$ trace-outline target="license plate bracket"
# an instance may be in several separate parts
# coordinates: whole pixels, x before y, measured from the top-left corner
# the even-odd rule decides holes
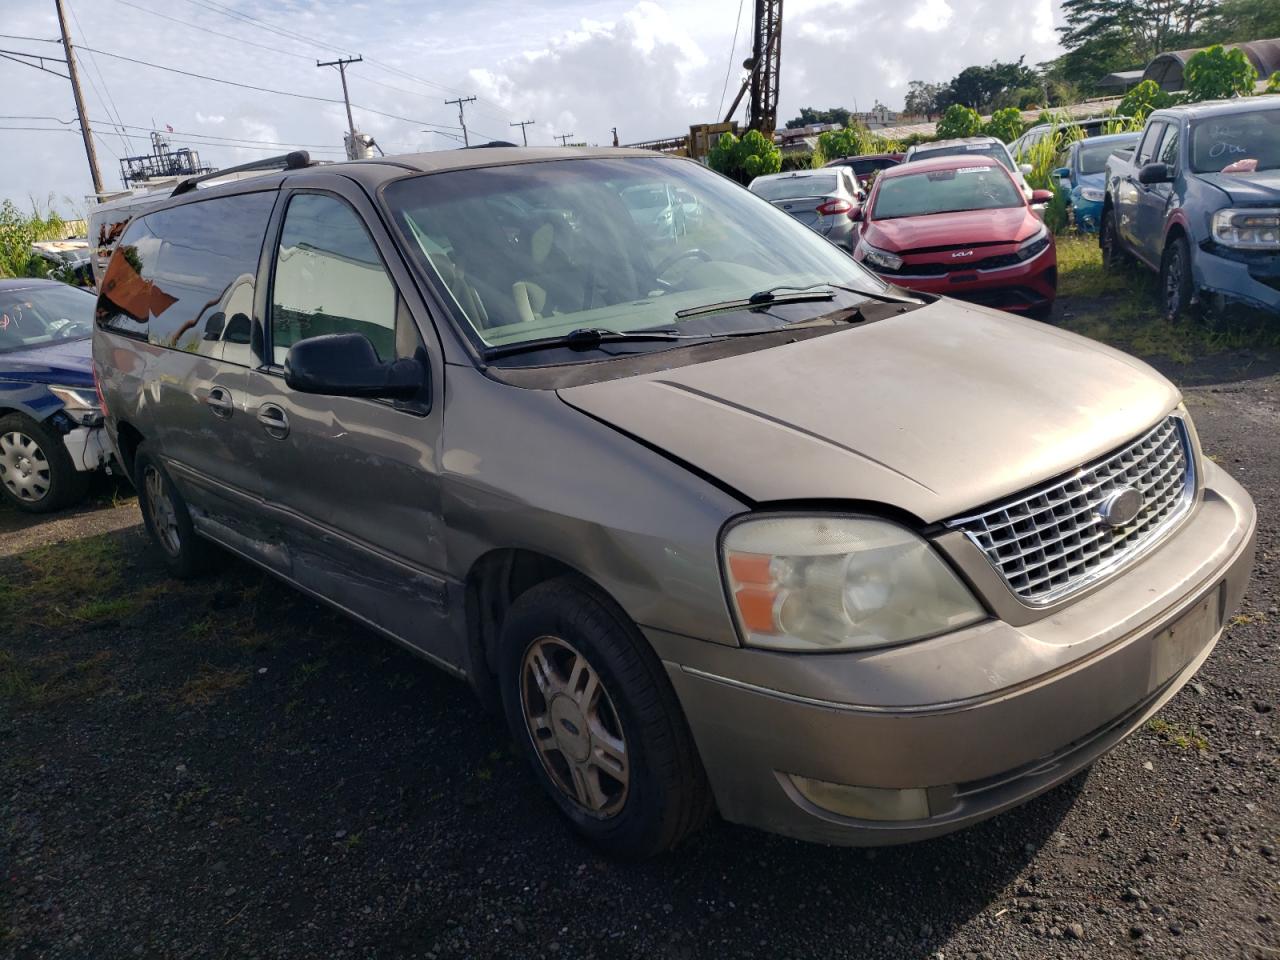
[[[1152,640],[1150,690],[1157,689],[1182,670],[1219,630],[1222,586],[1202,596],[1174,621],[1156,633]]]

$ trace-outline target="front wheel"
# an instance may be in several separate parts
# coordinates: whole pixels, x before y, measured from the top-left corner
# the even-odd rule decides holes
[[[134,483],[147,532],[158,547],[172,574],[181,579],[197,576],[211,566],[216,554],[214,545],[196,535],[187,506],[158,459],[144,442],[137,450],[134,459]]]
[[[1173,238],[1166,246],[1161,265],[1161,284],[1162,306],[1165,317],[1170,321],[1177,320],[1190,309],[1194,292],[1192,279],[1190,247],[1185,237],[1180,235]]]
[[[13,413],[0,418],[0,489],[9,503],[28,513],[46,513],[55,511],[82,499],[88,489],[91,475],[77,470],[61,439],[44,425],[20,413]]]
[[[576,577],[562,577],[531,588],[514,602],[502,629],[499,685],[510,730],[543,787],[581,835],[604,852],[637,860],[668,850],[703,822],[710,809],[710,792],[687,725],[666,675],[641,635],[620,610]]]

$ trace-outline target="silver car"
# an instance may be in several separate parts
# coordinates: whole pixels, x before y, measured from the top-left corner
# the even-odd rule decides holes
[[[616,855],[647,856],[675,845],[710,814],[801,838],[840,844],[885,844],[929,837],[973,823],[1045,791],[1110,750],[1175,695],[1208,657],[1245,588],[1253,557],[1254,508],[1246,492],[1202,452],[1176,387],[1139,361],[1077,336],[989,310],[889,286],[774,206],[688,160],[628,150],[495,148],[308,166],[186,192],[132,220],[104,276],[93,349],[111,437],[137,484],[147,528],[176,575],[197,574],[219,547],[251,561],[464,679],[504,716],[551,801],[590,842]],[[697,202],[700,221],[681,237],[660,236],[632,218],[625,192],[658,183]]]
[[[749,185],[750,192],[762,197],[827,239],[849,251],[856,246],[859,234],[857,216],[866,195],[858,185],[854,171],[846,167],[828,167],[823,169],[786,172],[755,177]]]

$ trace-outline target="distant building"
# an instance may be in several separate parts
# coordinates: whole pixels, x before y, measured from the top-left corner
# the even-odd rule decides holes
[[[870,111],[853,113],[850,118],[855,122],[869,129],[874,130],[896,125],[900,120],[901,115],[897,112],[891,110],[877,101],[875,105]]]
[[[1167,92],[1181,91],[1185,88],[1183,73],[1187,61],[1204,47],[1184,50],[1163,52],[1152,59],[1144,69],[1116,72],[1108,75],[1099,82],[1099,86],[1106,89],[1126,90],[1144,80],[1152,80]],[[1222,45],[1228,49],[1239,48],[1254,66],[1262,83],[1274,72],[1280,71],[1280,38],[1226,44]]]

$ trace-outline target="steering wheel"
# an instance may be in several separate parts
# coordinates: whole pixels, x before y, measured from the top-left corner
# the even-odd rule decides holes
[[[686,259],[696,259],[702,262],[711,262],[711,256],[699,248],[691,248],[671,255],[665,258],[657,264],[654,270],[656,282],[661,286],[670,290],[671,284],[661,279],[663,275],[678,263]]]

